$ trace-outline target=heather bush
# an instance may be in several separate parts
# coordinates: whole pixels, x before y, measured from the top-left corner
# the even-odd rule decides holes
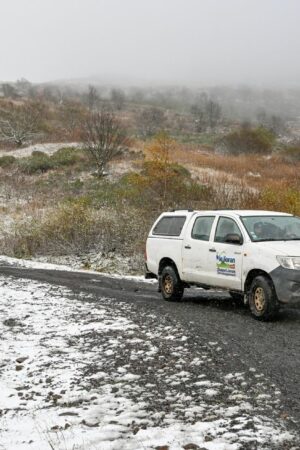
[[[202,179],[207,186],[209,194],[207,198],[205,209],[225,209],[227,208],[232,209],[254,209],[257,207],[257,203],[259,199],[259,192],[250,187],[245,183],[229,175],[224,174],[218,176],[208,175]]]
[[[44,215],[37,215],[29,220],[20,221],[16,224],[14,232],[15,240],[12,250],[15,256],[22,257],[37,254],[66,254],[73,251],[80,252],[86,250],[90,243],[91,237],[96,238],[96,227],[97,221],[92,210],[86,201],[80,199],[72,202],[64,202],[57,207],[47,211]]]
[[[159,211],[171,208],[192,208],[200,205],[209,195],[210,188],[193,180],[187,169],[177,164],[162,164],[158,162],[147,161],[142,165],[140,173],[134,172],[128,173],[121,178],[115,188],[115,193],[118,197],[123,199],[122,201],[129,205],[149,211]]]
[[[6,232],[1,242],[1,252],[15,257],[30,257],[38,255],[53,255],[84,254],[90,251],[98,252],[102,254],[115,253],[119,255],[129,256],[137,253],[142,254],[144,246],[144,241],[151,223],[154,218],[140,214],[138,210],[121,206],[118,210],[114,208],[98,209],[92,208],[90,199],[83,197],[78,199],[61,203],[58,207],[50,209],[43,214],[39,213],[34,214],[30,219],[25,217],[17,222],[12,232]]]
[[[14,156],[10,155],[5,155],[1,157],[0,158],[0,167],[5,168],[12,166],[15,163],[16,159]]]
[[[296,215],[300,215],[300,191],[294,188],[284,189],[280,189],[280,190],[272,188],[266,188],[261,192],[260,197],[260,207],[267,210],[280,211],[291,213]]]
[[[28,157],[20,158],[17,162],[19,171],[27,175],[32,175],[38,173],[43,173],[49,170],[54,168],[54,164],[50,157],[44,152],[37,151],[32,153],[32,155]]]
[[[86,160],[87,158],[85,154],[80,150],[74,149],[75,148],[65,147],[67,148],[62,148],[55,152],[51,157],[51,159],[53,163],[55,168],[57,168],[63,166],[71,166]]]
[[[262,127],[254,128],[247,127],[243,127],[238,130],[230,133],[225,136],[221,141],[221,147],[227,152],[236,155],[246,153],[266,154],[271,152],[275,139],[274,135],[268,130]]]
[[[286,147],[281,153],[284,159],[285,160],[292,163],[300,161],[300,143],[292,146]]]
[[[52,155],[51,156],[41,151],[33,151],[31,156],[23,158],[20,158],[17,162],[19,170],[23,173],[29,175],[33,175],[37,173],[43,173],[57,168],[69,166],[73,166],[78,163],[79,164],[88,163],[88,158],[86,154],[79,150],[72,148],[61,148]]]

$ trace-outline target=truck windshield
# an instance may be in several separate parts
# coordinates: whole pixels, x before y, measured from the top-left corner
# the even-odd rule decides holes
[[[282,216],[278,215],[274,216],[248,216],[240,217],[252,241],[256,242],[261,241],[275,241],[300,240],[300,218],[295,216]]]

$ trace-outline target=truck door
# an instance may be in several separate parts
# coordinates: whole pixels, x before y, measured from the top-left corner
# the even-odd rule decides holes
[[[242,274],[243,252],[243,243],[244,239],[241,231],[234,219],[227,217],[219,217],[215,232],[214,238],[209,247],[207,266],[209,283],[212,285],[231,289],[242,290]]]
[[[203,283],[207,283],[208,268],[207,264],[209,249],[212,244],[209,240],[211,235],[212,226],[215,220],[215,216],[197,216],[195,219],[187,229],[186,236],[183,242],[182,257],[182,269],[184,281]]]

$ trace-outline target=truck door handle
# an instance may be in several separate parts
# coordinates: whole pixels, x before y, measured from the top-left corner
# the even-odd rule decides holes
[[[189,245],[185,245],[185,247],[183,248],[187,249],[191,249],[191,246]]]
[[[214,248],[210,248],[209,251],[212,252],[216,252],[216,249]]]

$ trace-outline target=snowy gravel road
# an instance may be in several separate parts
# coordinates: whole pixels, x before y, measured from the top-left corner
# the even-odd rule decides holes
[[[299,425],[299,310],[284,310],[277,322],[266,324],[255,322],[244,307],[236,305],[221,293],[206,294],[201,291],[190,291],[182,304],[171,304],[161,301],[154,285],[139,281],[84,273],[12,267],[2,262],[0,273],[0,450],[39,449],[93,449],[106,450],[167,448],[176,450],[182,448],[215,450],[258,449],[300,449],[300,441],[297,432]]]

